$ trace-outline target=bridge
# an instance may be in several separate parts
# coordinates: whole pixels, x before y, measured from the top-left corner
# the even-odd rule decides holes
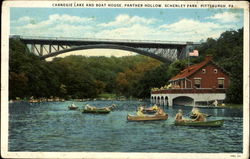
[[[73,38],[51,37],[45,37],[25,36],[13,35],[9,38],[17,38],[21,40],[27,47],[31,52],[39,56],[44,59],[68,52],[80,50],[93,49],[115,49],[128,51],[133,52],[154,58],[163,62],[170,63],[178,59],[183,59],[187,57],[189,52],[193,50],[200,43],[188,42],[166,41],[140,40],[108,39],[101,39],[79,38]]]

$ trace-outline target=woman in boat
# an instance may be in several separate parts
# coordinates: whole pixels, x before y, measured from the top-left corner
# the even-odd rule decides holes
[[[166,115],[166,114],[163,109],[159,108],[158,109],[156,113],[156,115],[162,115],[162,116]]]
[[[186,121],[185,120],[183,117],[183,112],[180,108],[178,111],[178,112],[175,117],[175,121],[180,122]]]
[[[195,110],[193,113],[196,117],[193,121],[203,121],[201,122],[206,121],[206,116],[202,113],[200,112],[198,108],[196,109]]]
[[[137,116],[144,116],[144,113],[141,111],[143,111],[143,107],[139,107],[137,112]]]
[[[152,110],[158,110],[158,106],[156,104],[152,106]]]

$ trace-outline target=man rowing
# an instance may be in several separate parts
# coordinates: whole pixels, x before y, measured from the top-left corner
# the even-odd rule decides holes
[[[196,108],[193,112],[193,113],[195,117],[196,118],[192,120],[194,121],[206,121],[206,115],[200,112],[198,108]]]
[[[175,121],[178,122],[184,122],[185,120],[183,117],[183,112],[180,108],[178,111],[178,112],[175,117]]]
[[[183,112],[180,108],[178,111],[178,112],[175,117],[175,121],[178,122],[183,122],[198,121],[206,121],[206,116],[202,113],[200,112],[198,108],[197,108],[192,111],[192,112],[195,117],[195,119],[191,120],[184,119],[183,116]]]
[[[199,118],[205,118],[210,116],[212,116],[204,113],[201,113],[199,109],[197,108],[193,108],[191,112],[190,118],[193,119],[202,120],[204,120]],[[199,113],[199,117],[197,116]]]

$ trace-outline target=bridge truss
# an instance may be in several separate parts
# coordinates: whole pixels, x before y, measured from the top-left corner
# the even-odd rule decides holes
[[[32,37],[24,36],[13,36],[10,38],[19,38],[28,48],[31,52],[39,56],[44,59],[51,57],[68,52],[73,51],[91,49],[116,49],[129,51],[148,56],[159,60],[163,62],[172,62],[178,59],[183,59],[187,57],[189,52],[193,50],[195,46],[200,44],[191,42],[161,41],[131,40],[97,39],[87,39],[65,38]]]

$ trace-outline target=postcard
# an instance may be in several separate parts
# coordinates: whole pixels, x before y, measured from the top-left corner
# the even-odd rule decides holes
[[[3,158],[156,158],[214,158],[245,159],[249,157],[249,3],[244,1],[64,1],[4,1],[2,7],[1,79],[1,154]]]

